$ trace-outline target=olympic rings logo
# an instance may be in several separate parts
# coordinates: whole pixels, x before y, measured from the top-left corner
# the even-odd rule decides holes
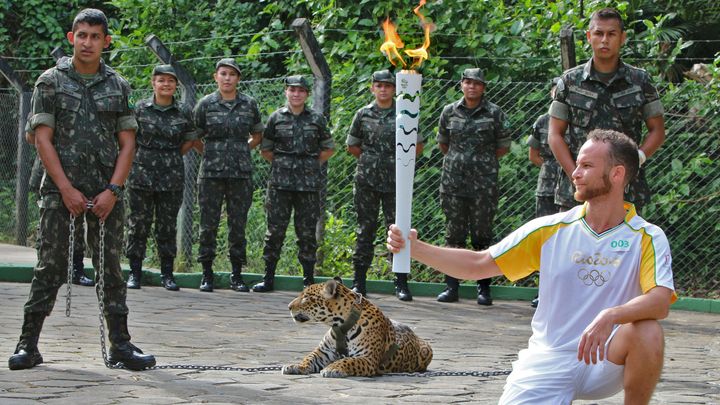
[[[589,271],[585,268],[581,268],[577,274],[579,279],[587,286],[594,285],[600,287],[610,280],[610,273],[604,270],[600,271],[593,269]]]

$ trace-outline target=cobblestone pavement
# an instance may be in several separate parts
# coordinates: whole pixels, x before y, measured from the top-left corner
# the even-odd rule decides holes
[[[270,404],[305,403],[467,403],[494,404],[501,393],[505,377],[448,376],[440,377],[387,376],[371,378],[326,379],[319,376],[284,376],[277,372],[202,371],[169,369],[134,372],[107,369],[103,365],[99,347],[97,305],[93,288],[73,286],[72,317],[64,317],[64,286],[61,291],[55,311],[46,321],[39,345],[46,363],[31,370],[10,372],[2,365],[0,384],[0,404],[107,404],[266,403]],[[129,291],[130,329],[135,344],[156,356],[159,365],[186,364],[243,367],[276,366],[296,361],[313,349],[326,330],[323,325],[294,325],[285,306],[297,293],[282,291],[267,294],[237,293],[226,289],[206,294],[190,288],[171,293],[157,286]],[[407,324],[432,344],[435,355],[429,369],[436,371],[495,371],[508,369],[518,350],[526,346],[533,311],[526,302],[498,301],[491,307],[480,307],[470,300],[441,305],[428,297],[421,297],[410,303],[400,302],[392,296],[375,295],[369,297],[391,317]],[[667,339],[666,369],[652,401],[663,404],[720,404],[720,315],[674,310],[664,323]],[[2,300],[0,346],[6,358],[13,352],[22,321],[22,308],[30,285],[19,283],[0,283]],[[617,395],[599,404],[622,404],[622,395]],[[592,403],[577,400],[576,404]]]

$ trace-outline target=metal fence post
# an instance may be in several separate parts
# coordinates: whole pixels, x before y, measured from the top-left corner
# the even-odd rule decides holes
[[[323,115],[329,123],[330,115],[330,105],[332,85],[332,77],[330,69],[310,25],[309,21],[305,18],[296,18],[291,25],[294,30],[303,51],[305,57],[313,73],[314,78],[313,93],[313,110]],[[316,237],[319,247],[324,239],[325,229],[325,208],[327,196],[327,174],[328,166],[326,161],[322,168],[322,175],[325,181],[322,182],[323,186],[320,192],[320,216],[316,226]],[[322,249],[318,249],[317,259],[318,265],[322,265],[324,258]]]
[[[193,227],[193,208],[196,197],[196,181],[200,155],[192,148],[184,157],[185,181],[183,196],[183,202],[179,214],[179,225],[178,235],[181,259],[190,267],[193,257],[192,253],[193,239],[192,231]],[[163,63],[172,65],[178,77],[178,81],[183,88],[182,102],[192,109],[196,103],[196,82],[190,73],[178,62],[174,59],[171,53],[157,36],[150,34],[145,39],[145,44]]]
[[[573,28],[570,26],[565,26],[560,32],[560,38],[561,58],[563,72],[564,71],[571,68],[577,66],[574,38]]]
[[[18,135],[17,140],[16,181],[15,210],[15,241],[17,245],[26,245],[28,219],[28,192],[30,172],[30,146],[25,140],[25,127],[28,113],[30,110],[30,103],[32,95],[30,87],[26,85],[8,63],[0,56],[0,72],[15,89],[19,95]]]

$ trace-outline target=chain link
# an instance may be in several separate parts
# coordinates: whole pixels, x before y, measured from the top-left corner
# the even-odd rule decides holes
[[[111,368],[124,368],[124,367],[112,364],[109,360],[107,353],[105,334],[104,311],[105,287],[105,279],[104,275],[105,271],[105,222],[101,220],[99,222],[99,264],[97,285],[98,291],[99,324],[101,351],[103,360],[106,367]]]
[[[75,221],[76,217],[70,212],[69,235],[68,260],[67,275],[67,281],[66,304],[65,313],[66,317],[71,317],[71,289],[73,273],[73,259],[74,253],[75,231]]]
[[[156,366],[146,369],[149,370],[171,369],[182,370],[216,371],[231,371],[255,373],[274,371],[280,371],[283,366],[269,366],[247,367],[217,366],[186,364],[178,364],[176,365],[164,365]]]
[[[388,373],[383,375],[390,376],[424,377],[456,377],[466,376],[487,378],[491,377],[508,375],[513,371],[509,369],[504,370],[486,371],[432,371],[420,372],[398,373]]]

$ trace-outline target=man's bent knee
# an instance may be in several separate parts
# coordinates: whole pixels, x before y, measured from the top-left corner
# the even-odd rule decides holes
[[[608,349],[608,360],[616,364],[623,365],[630,354],[641,354],[649,361],[656,361],[662,359],[664,351],[664,334],[661,324],[656,320],[642,320],[622,325],[612,340]]]

